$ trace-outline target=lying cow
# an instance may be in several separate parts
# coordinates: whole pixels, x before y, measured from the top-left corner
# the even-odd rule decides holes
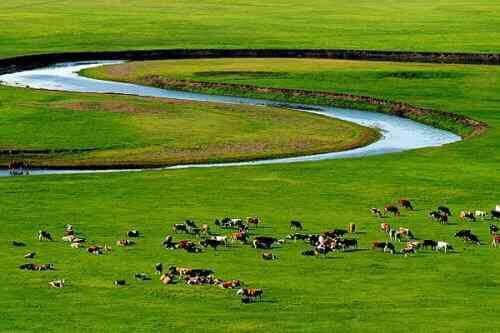
[[[160,276],[160,280],[162,284],[173,284],[175,279],[174,280],[174,276],[170,274],[163,274]]]
[[[277,260],[278,258],[277,256],[270,252],[266,252],[262,253],[262,258],[265,260]]]
[[[140,237],[140,234],[138,230],[131,230],[127,232],[127,237],[134,238]]]
[[[290,234],[286,236],[286,239],[295,240],[293,241],[300,240],[307,240],[309,239],[309,235],[302,234],[298,233],[293,233],[295,234]]]
[[[49,286],[53,288],[63,288],[65,284],[65,280],[63,279],[61,280],[56,280],[49,282]]]
[[[256,300],[257,298],[260,300],[263,294],[263,290],[259,288],[242,288],[238,290],[236,294],[241,296],[242,298],[242,302],[246,303],[249,302]]]
[[[241,282],[240,280],[236,280],[232,279],[234,280],[220,281],[217,283],[221,288],[226,289],[230,289],[241,288],[242,283]]]
[[[253,243],[254,248],[264,249],[268,249],[271,248],[274,243],[278,241],[276,238],[265,236],[259,236],[254,238]]]
[[[36,253],[34,252],[30,252],[26,254],[25,253],[24,258],[29,259],[33,259],[36,255]]]
[[[23,264],[19,266],[19,269],[24,270],[37,271],[41,271],[54,270],[54,265],[52,264],[42,264],[26,263],[28,264]]]

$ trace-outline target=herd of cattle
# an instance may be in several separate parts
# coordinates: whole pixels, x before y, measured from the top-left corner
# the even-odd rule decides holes
[[[192,219],[172,226],[172,233],[176,235],[191,235],[190,239],[182,239],[175,241],[173,235],[167,235],[161,243],[162,247],[169,250],[182,250],[192,253],[200,253],[210,247],[215,251],[220,247],[227,247],[236,242],[249,245],[254,248],[264,250],[261,255],[263,260],[278,260],[277,256],[270,251],[275,247],[290,242],[302,241],[308,244],[311,248],[300,253],[304,256],[326,256],[329,252],[352,250],[358,249],[358,239],[345,236],[356,233],[356,225],[351,223],[347,229],[333,229],[314,234],[303,234],[303,225],[300,221],[292,220],[289,225],[291,233],[282,239],[270,236],[251,236],[251,229],[254,233],[262,222],[257,216],[244,219],[227,217],[220,220],[216,218],[214,225],[218,232],[214,233],[208,224],[197,225]],[[154,265],[154,272],[160,276],[159,280],[163,284],[174,284],[182,281],[188,285],[213,285],[225,289],[238,289],[237,293],[243,303],[250,303],[261,298],[263,294],[262,288],[245,288],[243,283],[236,279],[224,280],[215,277],[213,270],[171,266],[164,271],[162,262]],[[448,241],[427,239],[418,240],[411,229],[403,227],[392,227],[388,222],[380,223],[380,229],[386,236],[386,240],[371,242],[371,248],[386,253],[397,254],[396,247],[391,241],[406,244],[399,252],[406,257],[422,249],[447,252],[454,249]],[[61,240],[70,244],[72,248],[85,248],[88,253],[94,255],[105,255],[113,250],[108,244],[85,246],[87,240],[77,234],[72,225],[66,225]],[[385,206],[383,210],[376,208],[370,208],[373,215],[382,218],[392,215],[396,218],[400,216],[400,209],[414,210],[412,203],[406,199],[401,199],[397,204]],[[461,211],[458,217],[463,220],[473,221],[490,218],[491,220],[500,218],[500,205],[487,214],[482,211]],[[443,224],[447,223],[452,214],[451,210],[443,205],[428,214],[430,218]],[[117,240],[116,245],[122,247],[134,246],[142,235],[138,230],[131,230],[126,233],[126,238]],[[481,245],[480,239],[467,228],[456,232],[454,236],[472,244]],[[21,270],[40,271],[54,270],[54,264],[37,264],[29,262],[19,266]],[[496,224],[489,224],[489,232],[492,237],[492,246],[497,247],[500,241]],[[38,241],[53,241],[53,236],[47,231],[41,229],[38,233]],[[143,281],[152,279],[147,273],[134,273],[134,279]],[[56,288],[64,288],[65,279],[48,282],[50,286]],[[25,260],[36,258],[36,252],[30,252],[24,255]],[[123,279],[114,281],[115,286],[123,286],[128,283]],[[13,241],[15,247],[25,246],[23,242]]]

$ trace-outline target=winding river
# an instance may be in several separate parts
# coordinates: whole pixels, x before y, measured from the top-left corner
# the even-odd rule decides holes
[[[278,102],[266,100],[202,94],[161,89],[133,84],[97,80],[84,77],[77,73],[83,69],[105,65],[122,63],[124,61],[94,61],[92,62],[81,62],[61,63],[49,67],[0,75],[0,83],[4,85],[51,90],[93,93],[111,93],[133,95],[147,97],[156,97],[203,102],[229,103],[259,106],[272,106],[285,107],[348,121],[364,126],[376,128],[381,132],[382,136],[379,140],[366,146],[346,151],[327,153],[295,157],[228,163],[180,165],[154,169],[163,169],[240,166],[327,160],[328,159],[349,158],[398,152],[420,148],[439,146],[461,140],[461,137],[450,132],[431,127],[408,119],[381,113],[342,109],[331,107]],[[70,170],[33,170],[31,174],[56,174],[135,171],[141,171],[140,169],[116,170],[84,170],[72,169]],[[0,169],[0,176],[8,176],[8,171]]]

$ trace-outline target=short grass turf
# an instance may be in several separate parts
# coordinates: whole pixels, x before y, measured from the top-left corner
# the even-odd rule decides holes
[[[192,0],[161,1],[153,0],[3,0],[0,4],[0,19],[2,26],[0,33],[0,57],[27,54],[66,51],[86,51],[167,48],[339,48],[434,51],[500,52],[500,22],[500,2],[491,0],[400,0],[360,0],[354,1],[332,0],[319,0],[312,3],[299,0],[206,0],[202,1]]]
[[[0,147],[4,152],[0,157],[4,165],[10,160],[30,160],[34,166],[85,167],[107,167],[158,166],[192,163],[232,161],[290,156],[344,150],[365,145],[377,139],[379,135],[376,130],[339,120],[287,109],[187,102],[163,99],[151,99],[128,97],[73,94],[51,92],[35,93],[24,89],[0,87],[0,121],[2,129],[0,133]],[[17,150],[19,154],[11,155],[10,150]]]
[[[364,158],[269,166],[116,174],[5,178],[0,181],[2,227],[0,251],[5,254],[2,263],[0,330],[9,331],[64,331],[68,329],[108,331],[147,331],[156,330],[237,332],[260,331],[322,331],[389,332],[426,332],[430,330],[446,332],[496,331],[500,323],[495,311],[498,306],[500,277],[499,250],[489,247],[488,220],[473,224],[457,221],[456,214],[461,209],[488,210],[500,203],[498,188],[500,159],[496,153],[500,136],[499,130],[498,69],[494,67],[348,63],[337,66],[335,80],[320,82],[315,71],[305,72],[292,79],[280,79],[279,86],[307,89],[330,89],[381,96],[460,113],[486,122],[491,126],[484,135],[442,147]],[[259,215],[265,222],[252,234],[286,236],[290,219],[302,220],[308,233],[333,228],[346,228],[348,223],[357,223],[361,251],[331,255],[331,259],[303,257],[299,253],[309,248],[301,242],[286,244],[272,251],[280,258],[274,262],[263,262],[259,251],[239,245],[215,252],[210,249],[198,255],[161,249],[161,241],[174,224],[189,218],[212,225],[214,217]],[[264,288],[264,302],[242,305],[233,292],[211,287],[163,286],[155,279],[145,284],[133,281],[132,273],[144,271],[151,273],[155,262],[214,269],[218,277],[242,279],[248,286]],[[385,240],[386,236],[378,230],[381,222],[411,228],[419,239],[447,240],[457,251],[447,254],[424,251],[407,258],[368,251],[372,240]],[[98,257],[70,248],[59,240],[65,223],[71,223],[93,243],[113,243],[129,229],[136,228],[145,234],[134,248],[116,248],[110,255]],[[401,197],[411,198],[417,210],[403,213],[400,218],[377,219],[367,209],[393,202]],[[21,255],[30,250],[38,252],[37,263],[52,262],[57,266],[55,272],[22,272],[16,267],[25,261]],[[426,214],[440,204],[448,205],[455,213],[450,225],[444,226],[430,221]],[[468,228],[482,239],[482,246],[471,246],[453,238],[453,232]],[[34,239],[38,229],[48,229],[58,240],[53,243],[40,243]],[[63,290],[48,289],[47,281],[64,277],[69,285]],[[455,76],[426,74],[417,80],[412,73],[420,69],[429,72],[453,72]],[[113,279],[129,280],[129,287],[117,288],[112,285]],[[216,66],[205,64],[194,72],[222,71]],[[9,242],[14,239],[27,242],[27,248],[13,248]],[[261,79],[238,74],[245,83],[258,84]],[[244,70],[237,66],[224,65],[224,70]],[[378,67],[391,75],[379,76]],[[278,67],[266,65],[266,72]],[[294,73],[293,66],[288,66],[287,73]]]

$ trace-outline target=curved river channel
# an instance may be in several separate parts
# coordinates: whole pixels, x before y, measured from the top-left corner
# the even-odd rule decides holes
[[[105,65],[121,63],[124,61],[96,61],[92,62],[83,62],[61,63],[45,68],[18,72],[10,74],[0,75],[0,83],[4,85],[51,90],[94,93],[111,93],[133,95],[147,97],[158,97],[192,101],[240,104],[259,106],[271,106],[284,107],[344,120],[368,127],[377,128],[383,136],[377,141],[364,147],[344,151],[303,156],[229,163],[180,165],[154,169],[166,169],[202,167],[219,167],[287,163],[356,157],[398,152],[420,148],[439,146],[461,140],[461,137],[450,132],[431,127],[408,119],[381,113],[352,110],[321,106],[287,103],[265,100],[201,94],[162,89],[132,84],[98,80],[83,77],[77,73],[83,69]],[[80,170],[76,169],[60,170],[33,170],[30,174],[56,174],[131,171],[141,171],[141,169],[113,170]],[[7,170],[0,170],[0,176],[5,176],[9,174]]]

